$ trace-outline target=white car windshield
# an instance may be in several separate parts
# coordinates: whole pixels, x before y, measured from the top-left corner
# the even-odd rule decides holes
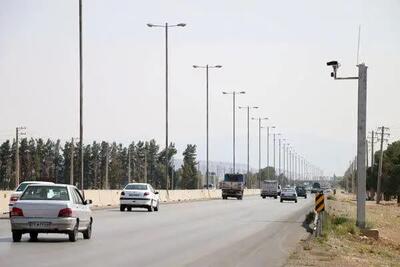
[[[128,184],[125,188],[125,190],[147,190],[147,185],[143,184]]]
[[[67,187],[53,186],[29,186],[24,192],[20,199],[23,200],[54,200],[65,201],[69,200],[69,196],[68,192]]]

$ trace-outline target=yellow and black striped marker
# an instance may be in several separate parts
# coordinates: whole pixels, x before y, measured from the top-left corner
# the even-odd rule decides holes
[[[324,194],[322,193],[317,193],[315,197],[315,210],[316,212],[320,212],[325,210],[324,198]]]

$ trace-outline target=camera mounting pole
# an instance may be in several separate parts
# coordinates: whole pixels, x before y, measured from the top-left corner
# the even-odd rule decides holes
[[[337,80],[351,80],[358,79],[358,111],[357,134],[357,223],[356,221],[357,226],[361,228],[365,228],[365,212],[366,190],[366,164],[365,160],[366,156],[366,113],[367,91],[367,66],[363,63],[357,65],[358,69],[358,77],[337,77],[337,70],[340,65],[337,61],[331,61],[326,64],[333,67],[333,71],[330,76]]]

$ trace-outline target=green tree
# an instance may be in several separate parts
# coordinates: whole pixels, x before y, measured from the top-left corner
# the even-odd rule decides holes
[[[185,189],[193,189],[198,188],[198,175],[196,165],[197,165],[196,158],[196,145],[192,145],[188,144],[183,154],[184,158],[183,159],[183,164],[181,168],[182,169],[181,174],[181,186]]]

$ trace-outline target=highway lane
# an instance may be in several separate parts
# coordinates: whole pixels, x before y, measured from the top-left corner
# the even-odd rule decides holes
[[[280,266],[284,264],[291,250],[306,233],[302,225],[305,213],[312,209],[312,199],[299,199],[298,203],[290,202],[281,203],[277,200],[252,196],[241,200],[215,200],[161,205],[159,212],[148,213],[143,210],[122,213],[117,209],[99,210],[94,212],[93,236],[91,240],[83,240],[81,235],[76,243],[69,242],[67,235],[41,234],[37,243],[28,242],[30,235],[26,235],[21,243],[12,243],[9,220],[0,219],[0,266],[25,266],[28,262],[30,266],[118,266],[177,266]]]

